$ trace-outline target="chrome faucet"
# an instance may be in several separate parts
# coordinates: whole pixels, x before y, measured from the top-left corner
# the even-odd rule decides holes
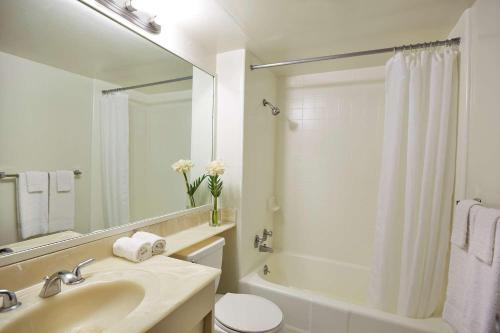
[[[261,244],[259,247],[259,252],[264,252],[273,253],[273,248],[269,247],[265,244]]]
[[[73,270],[72,272],[76,277],[76,281],[68,283],[71,284],[78,284],[83,282],[86,280],[82,277],[81,272],[81,268],[82,268],[90,264],[96,260],[92,258],[85,260],[77,265]]]
[[[41,298],[45,298],[53,296],[61,292],[61,281],[65,284],[74,284],[77,280],[76,275],[69,271],[60,271],[52,274],[49,278],[47,275],[44,279],[45,282],[39,295]]]
[[[267,241],[268,237],[272,237],[273,234],[272,231],[265,229],[264,228],[262,236],[256,235],[254,239],[254,248],[257,248],[266,241]]]
[[[39,295],[41,298],[45,298],[53,296],[61,292],[61,282],[67,285],[72,285],[80,283],[84,281],[84,279],[81,275],[80,269],[84,266],[88,265],[94,261],[94,259],[88,259],[78,264],[72,272],[65,270],[54,273],[50,276],[46,276],[44,279],[45,282]]]
[[[266,227],[263,231],[262,241],[266,241],[268,237],[272,237],[273,234],[271,230],[267,230]]]
[[[14,309],[20,306],[22,303],[18,301],[15,292],[12,292],[8,290],[0,290],[0,296],[2,299],[2,305],[0,308],[0,312],[6,312]]]

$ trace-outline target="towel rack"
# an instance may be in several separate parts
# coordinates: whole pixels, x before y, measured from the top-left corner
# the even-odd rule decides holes
[[[14,174],[7,174],[6,172],[0,171],[0,179],[11,178],[18,178],[19,176],[20,175],[16,173]],[[82,175],[82,171],[78,170],[80,169],[77,169],[73,170],[74,175],[77,176]]]
[[[481,203],[482,203],[482,199],[478,198],[474,198],[473,200],[478,202]],[[457,200],[456,203],[458,206],[458,203],[462,200]]]

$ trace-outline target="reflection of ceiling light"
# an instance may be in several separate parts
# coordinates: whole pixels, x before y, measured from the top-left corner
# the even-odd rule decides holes
[[[207,6],[203,3],[207,0],[171,0],[167,1],[151,0],[133,0],[134,6],[142,9],[148,12],[155,13],[158,15],[156,20],[159,24],[168,26],[192,20],[193,19],[202,14],[203,8]]]
[[[149,32],[156,33],[161,33],[161,26],[157,23],[155,21],[156,16],[150,14],[145,11],[138,9],[132,4],[132,0],[95,0],[99,3],[123,17],[134,24]]]

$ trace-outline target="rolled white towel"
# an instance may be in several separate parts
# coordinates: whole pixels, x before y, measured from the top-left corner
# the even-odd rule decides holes
[[[132,237],[132,238],[141,240],[143,241],[147,241],[150,245],[152,249],[152,254],[155,255],[160,254],[164,252],[166,248],[166,243],[165,239],[155,234],[147,232],[139,231],[135,233],[134,233]]]
[[[116,240],[113,245],[113,251],[114,255],[127,259],[134,262],[140,262],[146,260],[152,256],[152,251],[151,246],[149,242],[140,240],[141,239],[127,237],[123,237]]]

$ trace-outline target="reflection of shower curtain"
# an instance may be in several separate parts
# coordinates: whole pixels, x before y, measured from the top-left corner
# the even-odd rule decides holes
[[[101,177],[103,196],[103,204],[105,221],[109,227],[120,225],[129,222],[129,125],[128,96],[124,94],[108,94],[102,96],[100,117],[101,121]]]
[[[370,290],[370,300],[373,305],[381,309],[407,316],[421,318],[430,316],[437,310],[442,300],[447,268],[447,259],[453,203],[456,139],[456,124],[457,52],[451,48],[436,50],[425,50],[409,54],[399,52],[386,64],[386,103],[382,162],[376,223],[374,258]]]

